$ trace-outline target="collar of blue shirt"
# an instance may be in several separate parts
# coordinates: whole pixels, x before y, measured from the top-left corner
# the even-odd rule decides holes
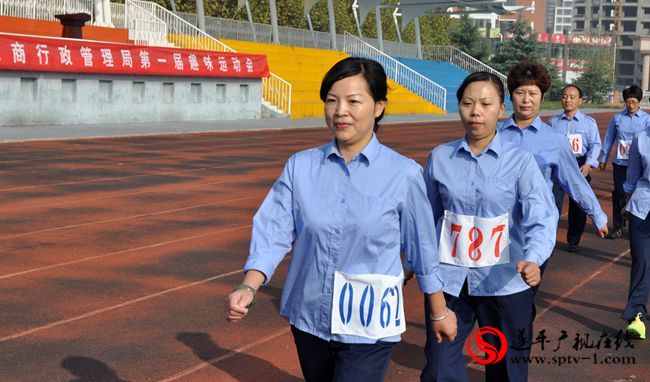
[[[358,155],[360,160],[364,158],[368,164],[376,159],[379,154],[380,144],[377,138],[375,133],[373,131],[372,137],[370,141],[366,146]],[[333,155],[343,158],[338,149],[335,137],[327,145],[322,146],[324,154],[324,159],[329,158]]]
[[[578,110],[573,117],[576,121],[580,121],[582,119],[583,115],[583,113],[582,112]],[[561,114],[561,118],[564,119],[569,120],[569,119],[566,114],[566,112],[564,112]]]
[[[501,138],[501,134],[497,131],[493,139],[488,145],[481,153],[491,152],[497,157],[499,157],[503,151],[503,142]],[[459,140],[456,149],[452,152],[452,156],[462,149],[467,152],[473,156],[467,140],[467,136],[465,135],[463,139]]]
[[[499,130],[516,128],[514,129],[520,129],[518,125],[516,123],[514,119],[514,113],[511,117],[506,120],[504,120],[500,126]],[[536,131],[543,127],[544,123],[541,119],[539,115],[538,115],[529,126],[526,127],[526,129],[530,128],[534,131]]]

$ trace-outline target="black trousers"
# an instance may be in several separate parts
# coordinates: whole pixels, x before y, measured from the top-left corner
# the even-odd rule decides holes
[[[348,344],[335,341],[327,341],[318,337],[300,330],[291,325],[302,371],[306,382],[359,382],[363,381],[374,382],[382,382],[389,365],[394,343],[378,341],[374,344]]]
[[[637,313],[641,313],[645,319],[648,319],[647,305],[650,292],[650,214],[643,220],[634,215],[630,214],[629,227],[629,237],[632,262],[630,273],[630,283],[627,303],[621,318],[627,321],[634,319]]]
[[[535,291],[531,288],[510,295],[500,296],[469,296],[466,282],[457,298],[445,293],[447,306],[456,313],[458,325],[458,334],[454,341],[438,344],[435,340],[428,313],[428,301],[425,297],[426,337],[425,351],[426,364],[421,374],[421,382],[467,382],[468,378],[463,350],[476,322],[480,327],[489,326],[499,329],[506,336],[507,344],[501,344],[492,336],[482,337],[496,349],[507,346],[505,357],[499,362],[485,366],[485,382],[528,382],[528,362],[520,362],[529,356],[533,335],[533,321],[536,314],[534,300]]]
[[[612,194],[613,223],[614,229],[623,229],[623,219],[622,212],[625,205],[625,192],[623,188],[623,185],[626,180],[627,172],[627,166],[613,164],[613,174],[614,190]]]

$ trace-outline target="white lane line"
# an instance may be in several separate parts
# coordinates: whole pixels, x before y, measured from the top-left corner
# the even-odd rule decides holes
[[[95,310],[84,314],[37,327],[0,338],[0,343],[15,339],[39,332],[90,317],[141,302],[157,297],[205,283],[218,279],[242,273],[242,270],[237,270],[217,275],[201,280],[165,290],[152,294],[147,295],[139,298],[130,300],[119,304]]]
[[[257,341],[240,347],[230,351],[226,354],[201,363],[193,367],[184,370],[167,378],[157,381],[160,382],[168,382],[176,380],[182,377],[203,369],[210,366],[213,366],[224,360],[237,355],[247,350],[258,346],[264,343],[272,340],[289,332],[291,328],[287,328],[263,338]]]
[[[255,162],[220,165],[195,169],[179,170],[148,174],[131,175],[120,177],[112,177],[65,182],[36,185],[26,186],[22,186],[0,189],[1,192],[24,190],[47,187],[87,184],[103,182],[112,182],[132,179],[137,178],[161,176],[165,176],[218,169],[237,167],[249,167],[256,168],[261,165],[281,163],[285,163],[287,161],[283,160],[281,161],[273,161]]]
[[[588,283],[603,272],[608,269],[616,263],[623,257],[629,254],[630,250],[628,249],[615,257],[612,261],[608,263],[603,265],[588,277],[581,282],[570,289],[554,300],[536,316],[536,320],[543,315],[552,308],[556,306],[579,289]]]
[[[69,229],[89,226],[99,224],[111,223],[133,219],[153,216],[190,210],[199,208],[215,206],[219,206],[246,200],[256,199],[265,196],[262,194],[254,196],[227,200],[217,202],[190,206],[167,210],[160,211],[144,214],[131,215],[122,217],[76,224],[71,225],[54,227],[35,231],[31,231],[7,236],[0,237],[0,241],[3,240],[10,239],[32,235]]]
[[[630,250],[628,249],[615,257],[612,261],[608,263],[603,265],[598,269],[590,276],[578,284],[576,285],[560,296],[559,296],[554,300],[535,317],[536,320],[552,308],[560,304],[563,300],[567,298],[596,277],[619,261],[622,257],[630,253]],[[467,366],[477,370],[484,370],[484,366],[479,366],[475,361],[471,361]]]
[[[166,184],[157,189],[144,189],[144,190],[115,193],[108,195],[103,195],[83,198],[71,199],[66,199],[56,202],[24,206],[19,204],[13,208],[2,207],[2,212],[24,211],[28,209],[45,208],[78,203],[97,200],[113,199],[128,196],[163,193],[169,191],[174,191],[180,188],[185,189],[193,189],[201,186],[229,184],[231,183],[244,182],[256,179],[263,179],[269,177],[273,177],[276,175],[270,175],[268,176],[261,176],[242,178],[241,177],[229,180],[217,181],[197,182],[183,183],[182,187],[178,187],[178,184]]]
[[[120,251],[102,254],[55,264],[3,275],[0,275],[0,280],[6,279],[33,273],[57,268],[80,263],[107,257],[115,255],[128,253],[142,250],[155,248],[175,243],[192,240],[209,236],[216,235],[245,228],[250,228],[253,224],[248,224],[246,225],[241,225],[219,230],[197,235],[190,236],[178,239],[162,242],[140,247],[132,248]]]

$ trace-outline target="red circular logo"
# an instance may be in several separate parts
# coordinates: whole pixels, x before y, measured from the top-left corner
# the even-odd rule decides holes
[[[503,359],[507,350],[507,340],[503,332],[493,327],[487,326],[479,328],[471,333],[466,343],[466,349],[473,360],[478,363],[484,365],[497,363]],[[491,335],[497,337],[500,345],[498,349],[493,345],[485,341],[483,337],[485,335]],[[472,349],[472,344],[475,344],[479,350],[485,352],[486,356],[485,358],[477,356]]]

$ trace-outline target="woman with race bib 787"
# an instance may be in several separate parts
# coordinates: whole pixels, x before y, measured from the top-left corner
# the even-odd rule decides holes
[[[227,297],[226,316],[229,321],[238,321],[247,314],[260,286],[267,283],[286,254],[293,249],[281,301],[280,314],[289,320],[304,377],[308,381],[382,381],[388,366],[393,346],[405,329],[402,290],[405,269],[414,273],[432,308],[430,313],[439,319],[430,328],[439,341],[454,338],[456,331],[455,314],[445,306],[438,266],[435,230],[421,167],[415,162],[382,145],[375,134],[387,101],[387,77],[380,63],[367,59],[351,57],[336,63],[322,80],[320,98],[325,102],[325,121],[334,138],[325,145],[296,153],[290,157],[284,169],[254,217],[250,254],[245,266],[244,281]],[[404,251],[405,265],[399,256]]]
[[[421,376],[421,381],[468,381],[463,351],[466,342],[475,340],[472,331],[476,322],[481,327],[492,327],[505,336],[486,335],[481,338],[499,351],[495,364],[486,364],[486,381],[501,382],[512,381],[523,382],[528,380],[526,362],[514,363],[512,358],[527,357],[530,352],[533,319],[535,314],[533,287],[541,282],[540,266],[551,254],[554,247],[558,213],[544,179],[532,155],[502,138],[502,132],[497,132],[497,120],[505,109],[503,84],[497,76],[486,72],[475,72],[466,77],[457,92],[461,121],[466,131],[463,138],[437,147],[430,153],[425,170],[425,180],[440,240],[439,251],[441,272],[447,304],[457,315],[458,333],[454,341],[442,343],[434,341],[434,333],[427,329],[426,357],[427,362]],[[428,322],[436,318],[427,316]]]

